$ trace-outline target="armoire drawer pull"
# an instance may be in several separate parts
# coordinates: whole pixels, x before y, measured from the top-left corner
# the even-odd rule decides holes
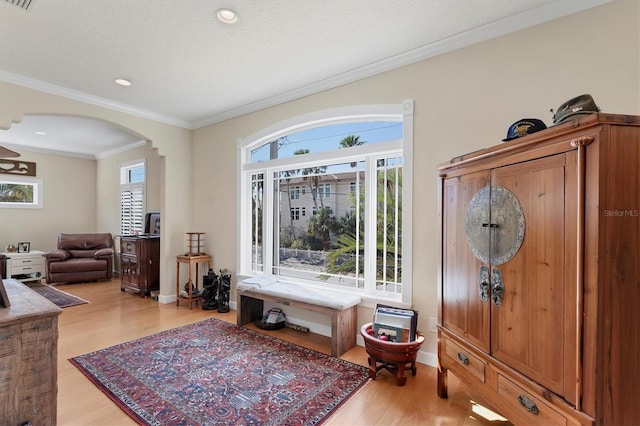
[[[457,356],[461,363],[465,365],[469,365],[469,360],[467,356],[463,353],[462,352],[458,352]]]
[[[518,399],[521,405],[527,409],[530,412],[535,415],[539,415],[539,411],[538,408],[534,402],[526,396],[524,395],[520,395],[519,394]]]

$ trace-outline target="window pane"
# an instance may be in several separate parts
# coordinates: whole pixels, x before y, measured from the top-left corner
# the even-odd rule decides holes
[[[264,267],[262,241],[262,229],[264,186],[264,175],[260,173],[251,175],[252,195],[251,233],[251,269],[254,271],[264,271]]]
[[[377,237],[376,290],[400,294],[402,282],[402,243],[401,239],[402,233],[402,157],[397,157],[377,160],[377,180],[376,191],[377,217],[376,221]]]
[[[140,183],[144,182],[144,165],[140,165],[142,166],[137,166],[129,169],[128,172],[128,183]]]
[[[335,284],[361,288],[364,284],[363,277],[364,267],[363,256],[364,245],[362,233],[363,207],[364,162],[350,162],[317,167],[285,170],[274,175],[274,186],[280,194],[278,198],[280,226],[275,231],[274,239],[278,250],[277,263],[274,267],[274,273],[282,276],[324,280]],[[312,215],[307,215],[306,211],[311,211]]]
[[[135,162],[137,163],[122,165],[120,168],[120,181],[121,185],[140,183],[144,183],[145,173],[145,166],[144,162]]]
[[[316,153],[336,150],[353,146],[361,145],[365,143],[368,145],[402,139],[402,122],[395,121],[391,122],[381,121],[374,122],[363,122],[345,123],[321,127],[290,134],[251,150],[251,163],[266,161],[279,158],[290,158],[304,151]]]

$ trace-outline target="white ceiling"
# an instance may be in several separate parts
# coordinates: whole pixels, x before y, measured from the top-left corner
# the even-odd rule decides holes
[[[187,128],[197,128],[317,92],[427,58],[451,50],[606,3],[611,0],[171,0],[32,0],[27,10],[18,5],[30,0],[0,0],[0,80],[122,111]],[[0,130],[0,145],[37,148],[89,156],[98,156],[140,141],[138,136],[125,137],[120,130],[86,118],[28,117],[8,130]],[[235,25],[225,25],[216,20],[215,11],[222,7],[232,8],[240,17]],[[134,84],[127,88],[115,85],[114,78],[128,78]],[[37,139],[32,134],[37,130],[49,133]],[[44,130],[44,125],[56,128],[56,132]]]

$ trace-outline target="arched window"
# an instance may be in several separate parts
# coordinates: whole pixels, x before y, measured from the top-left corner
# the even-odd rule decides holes
[[[240,141],[240,184],[239,275],[277,275],[279,280],[306,286],[317,286],[360,295],[364,300],[382,300],[410,304],[411,240],[411,160],[412,144],[412,100],[398,105],[367,105],[333,109],[298,117],[278,124]]]

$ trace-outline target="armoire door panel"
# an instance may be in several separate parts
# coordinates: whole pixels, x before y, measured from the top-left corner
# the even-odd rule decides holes
[[[488,353],[490,340],[489,307],[489,301],[482,301],[479,280],[481,269],[483,263],[474,256],[467,242],[465,231],[465,220],[467,209],[472,198],[479,190],[489,184],[489,172],[482,172],[446,179],[443,186],[444,208],[443,215],[446,219],[443,231],[443,283],[442,296],[444,301],[442,313],[442,320],[444,327],[474,343],[474,344]]]
[[[638,392],[638,381],[640,377],[640,365],[638,361],[640,342],[640,133],[633,128],[621,127],[612,130],[612,138],[619,142],[602,147],[601,160],[607,177],[601,180],[599,209],[601,221],[600,228],[599,250],[606,254],[606,262],[600,262],[598,280],[600,288],[600,316],[608,320],[597,322],[603,331],[603,344],[606,349],[597,368],[606,372],[608,378],[599,382],[606,383],[611,395],[599,397],[600,407],[612,424],[640,424],[640,408]],[[630,407],[622,411],[619,406]]]
[[[572,312],[571,307],[576,302],[565,299],[566,276],[559,272],[568,267],[565,256],[568,249],[565,235],[572,230],[567,228],[565,206],[565,153],[555,156],[513,165],[494,170],[492,184],[508,188],[521,203],[526,222],[526,231],[520,252],[513,259],[498,267],[503,275],[504,295],[502,306],[491,305],[492,334],[491,341],[491,354],[551,390],[561,395],[565,393],[565,348],[567,340],[574,337],[566,335],[565,312]]]

